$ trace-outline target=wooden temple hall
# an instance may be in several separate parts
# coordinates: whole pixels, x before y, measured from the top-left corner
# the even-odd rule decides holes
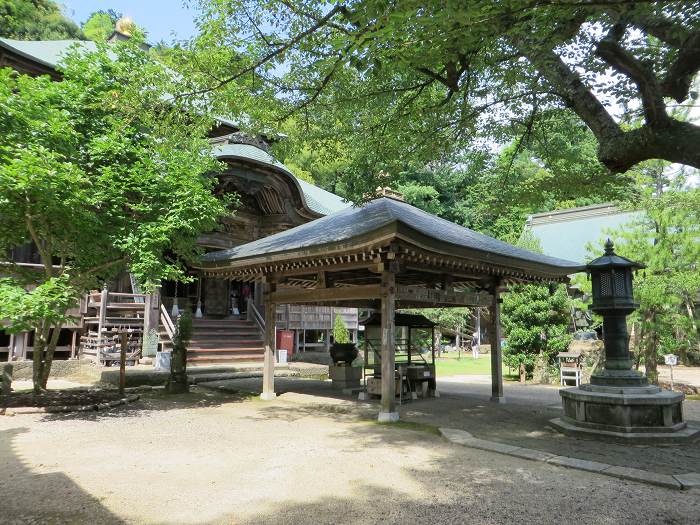
[[[395,314],[397,310],[415,308],[477,306],[490,308],[491,332],[492,400],[499,403],[504,400],[502,379],[499,294],[510,284],[534,282],[566,282],[569,275],[583,270],[580,264],[531,252],[478,233],[427,213],[397,199],[382,196],[363,206],[344,209],[309,223],[233,248],[204,255],[201,269],[206,276],[250,282],[264,283],[266,319],[273,319],[278,305],[318,305],[369,308],[380,314],[381,322],[381,398],[380,421],[396,421],[396,345]],[[267,322],[264,337],[264,369],[262,399],[274,399],[275,325]]]

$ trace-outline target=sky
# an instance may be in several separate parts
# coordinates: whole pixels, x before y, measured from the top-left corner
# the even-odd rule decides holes
[[[132,18],[136,24],[146,30],[148,34],[148,41],[153,44],[162,41],[171,42],[175,39],[187,39],[194,35],[196,31],[194,20],[197,10],[191,5],[197,2],[192,0],[58,0],[63,7],[64,14],[79,24],[83,23],[94,11],[112,9]]]

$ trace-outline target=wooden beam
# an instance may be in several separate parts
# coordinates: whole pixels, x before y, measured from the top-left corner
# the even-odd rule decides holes
[[[272,298],[275,292],[276,283],[272,282],[267,284],[267,289],[264,295],[265,313],[264,352],[263,375],[263,390],[260,397],[264,400],[270,400],[276,397],[274,386],[275,349],[276,339],[276,304]]]
[[[413,304],[433,305],[442,307],[450,305],[455,306],[490,306],[492,303],[492,296],[488,294],[468,292],[462,292],[406,286],[397,286],[396,300],[402,302]]]
[[[376,299],[380,297],[381,293],[381,285],[365,285],[362,286],[305,290],[289,289],[279,290],[271,294],[273,302],[281,304],[310,303],[319,303],[349,301],[353,301],[365,299]]]
[[[492,386],[492,395],[490,401],[498,403],[504,403],[505,401],[503,386],[502,364],[501,335],[500,306],[500,280],[496,280],[493,287],[492,303],[490,307],[491,327],[491,364]]]
[[[399,418],[395,405],[395,300],[396,293],[395,274],[387,271],[382,274],[381,299],[381,408],[378,418],[380,422],[396,422]]]

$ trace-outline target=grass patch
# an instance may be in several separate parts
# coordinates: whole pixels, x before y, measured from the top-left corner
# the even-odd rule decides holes
[[[473,359],[471,355],[463,354],[461,358],[458,358],[456,352],[455,354],[436,358],[436,374],[438,378],[441,377],[457,375],[489,375],[491,371],[490,355],[482,356],[478,359]]]
[[[700,401],[700,394],[696,395],[687,395],[685,399],[688,400],[696,400]]]
[[[441,436],[441,434],[438,427],[431,425],[422,423],[405,421],[389,422],[380,422],[375,420],[371,422],[377,425],[403,429],[408,430],[419,432],[426,432],[437,436]]]
[[[456,353],[451,353],[440,358],[436,358],[436,375],[438,378],[458,375],[491,375],[491,364],[490,355],[482,355],[477,359],[473,359],[470,353],[463,353],[460,359]],[[519,376],[516,371],[510,370],[505,366],[503,366],[503,378],[507,381],[519,381]]]

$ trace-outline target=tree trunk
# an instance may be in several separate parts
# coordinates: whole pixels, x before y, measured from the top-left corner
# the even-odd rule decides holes
[[[33,349],[33,372],[32,376],[33,382],[33,388],[34,394],[40,394],[45,388],[43,381],[44,352],[46,347],[50,328],[47,323],[43,323],[40,327],[35,330]]]
[[[652,120],[637,128],[627,131],[621,128],[576,71],[551,49],[544,49],[538,45],[532,45],[526,40],[515,42],[521,53],[532,63],[542,76],[566,103],[584,122],[595,135],[599,146],[597,154],[599,161],[614,173],[623,173],[639,163],[651,159],[659,159],[700,168],[700,150],[697,146],[700,142],[700,126],[687,122],[680,121],[664,114],[657,120]]]
[[[526,381],[526,368],[525,363],[520,363],[519,370],[519,382],[521,383],[525,383]]]
[[[440,356],[441,358],[441,346],[442,348],[441,341],[442,333],[438,326],[434,328],[435,336],[435,350],[439,358]]]
[[[646,315],[649,327],[650,327],[645,347],[645,368],[647,377],[652,384],[658,384],[657,356],[658,338],[658,334],[653,325],[654,325],[656,318],[656,312],[653,310]]]
[[[698,327],[695,318],[695,314],[693,302],[691,299],[686,297],[685,304],[691,324],[693,333],[693,337],[696,342],[697,350],[700,351],[700,334],[698,331]],[[687,355],[687,351],[685,354],[685,361],[682,363],[687,366],[689,365]],[[691,342],[689,338],[689,346]]]
[[[62,325],[58,325],[53,328],[49,342],[45,349],[45,354],[43,362],[41,377],[41,383],[42,389],[46,390],[47,384],[51,369],[54,355],[57,344],[59,338]]]

